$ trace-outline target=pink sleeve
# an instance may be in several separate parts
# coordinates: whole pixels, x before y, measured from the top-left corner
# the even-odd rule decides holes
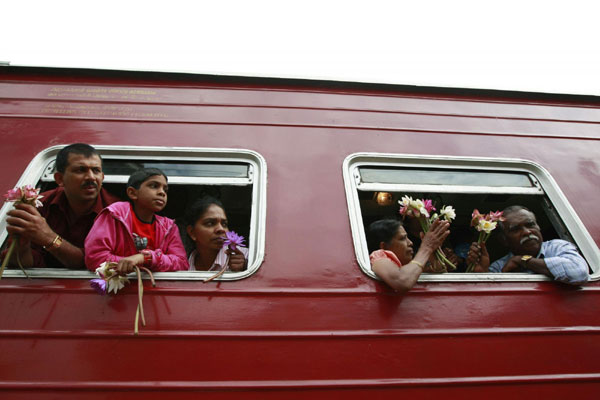
[[[104,209],[97,217],[92,227],[85,240],[84,248],[85,252],[85,263],[88,269],[93,272],[104,262],[117,262],[124,257],[115,255],[116,245],[121,239],[114,219],[107,209]]]
[[[152,253],[152,270],[162,272],[181,271],[189,269],[186,253],[180,236],[178,227],[174,224],[167,235],[163,244],[161,245],[161,249],[153,250]]]

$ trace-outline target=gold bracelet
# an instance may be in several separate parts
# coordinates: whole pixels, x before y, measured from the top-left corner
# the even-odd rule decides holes
[[[45,250],[48,251],[53,250],[59,248],[62,244],[63,240],[61,236],[59,235],[57,235],[53,240],[52,242],[47,245],[41,247]]]
[[[411,260],[411,262],[415,264],[423,270],[424,270],[424,265],[421,263],[415,260]]]

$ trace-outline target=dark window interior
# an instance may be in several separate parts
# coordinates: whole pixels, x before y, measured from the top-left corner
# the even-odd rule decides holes
[[[537,218],[544,240],[559,238],[558,230],[562,231],[562,236],[568,235],[560,220],[556,215],[544,196],[505,194],[472,194],[450,193],[392,193],[393,201],[391,205],[383,206],[378,204],[375,198],[377,192],[369,191],[358,191],[364,226],[366,231],[370,223],[380,219],[389,218],[400,219],[398,202],[405,194],[414,198],[420,198],[432,199],[437,209],[449,205],[454,206],[457,215],[451,226],[451,234],[446,245],[453,248],[463,241],[469,243],[477,240],[478,232],[470,226],[472,210],[476,208],[482,213],[499,210],[511,205],[522,205],[534,212]],[[492,234],[487,243],[487,247],[492,261],[500,258],[508,252],[501,242],[498,227]],[[553,216],[559,225],[555,227],[548,216]]]
[[[207,195],[215,197],[223,203],[229,222],[229,229],[245,237],[248,246],[252,199],[252,186],[214,185],[170,184],[167,205],[160,214],[176,220],[185,246],[189,254],[191,244],[188,240],[183,219],[186,209],[197,199]],[[123,200],[127,200],[126,191],[126,185],[121,183],[105,183],[103,186],[107,191]],[[42,192],[56,187],[55,182],[41,182],[40,186]]]

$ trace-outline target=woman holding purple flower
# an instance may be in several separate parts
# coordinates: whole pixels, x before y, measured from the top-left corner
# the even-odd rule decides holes
[[[186,231],[189,238],[193,243],[193,249],[188,259],[190,271],[229,271],[238,272],[246,269],[247,263],[248,249],[242,246],[244,238],[229,230],[227,217],[222,203],[216,198],[206,196],[196,201],[186,212]]]

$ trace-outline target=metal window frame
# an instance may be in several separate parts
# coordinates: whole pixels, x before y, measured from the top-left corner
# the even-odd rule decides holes
[[[592,270],[590,280],[600,280],[600,251],[584,225],[551,175],[540,165],[532,161],[519,159],[467,157],[374,153],[354,153],[345,158],[343,165],[343,173],[350,223],[356,258],[362,271],[372,278],[379,279],[371,269],[358,191],[379,191],[396,192],[406,190],[422,192],[471,194],[476,193],[501,193],[545,195],[555,208],[579,249],[588,262]],[[391,184],[361,183],[359,170],[361,166],[395,167],[456,170],[486,170],[496,172],[517,172],[530,174],[535,187],[530,189],[513,187],[503,188],[480,186],[454,186]],[[508,274],[500,273],[451,273],[447,274],[422,274],[418,282],[469,282],[498,281],[502,282],[547,281],[551,279],[541,274],[515,273]]]
[[[248,178],[208,177],[169,177],[169,184],[206,185],[252,185],[252,203],[251,207],[248,267],[244,272],[228,272],[217,279],[227,281],[243,279],[255,273],[264,260],[265,246],[267,167],[265,159],[255,151],[243,149],[177,147],[93,145],[104,159],[117,159],[132,160],[136,159],[168,161],[231,162],[241,162],[250,165]],[[47,148],[35,156],[27,167],[15,186],[36,183],[45,175],[50,174],[56,155],[65,145],[58,145]],[[59,278],[90,279],[96,275],[86,270],[70,270],[63,268],[35,268],[26,270],[31,278]],[[154,274],[156,279],[165,280],[200,280],[212,276],[215,272],[199,271],[182,271],[180,272],[158,272]],[[4,242],[7,236],[6,227],[6,213],[14,206],[6,202],[0,210],[0,243]],[[128,176],[114,175],[105,178],[105,183],[126,183]],[[2,278],[23,278],[24,274],[19,270],[6,270]]]

